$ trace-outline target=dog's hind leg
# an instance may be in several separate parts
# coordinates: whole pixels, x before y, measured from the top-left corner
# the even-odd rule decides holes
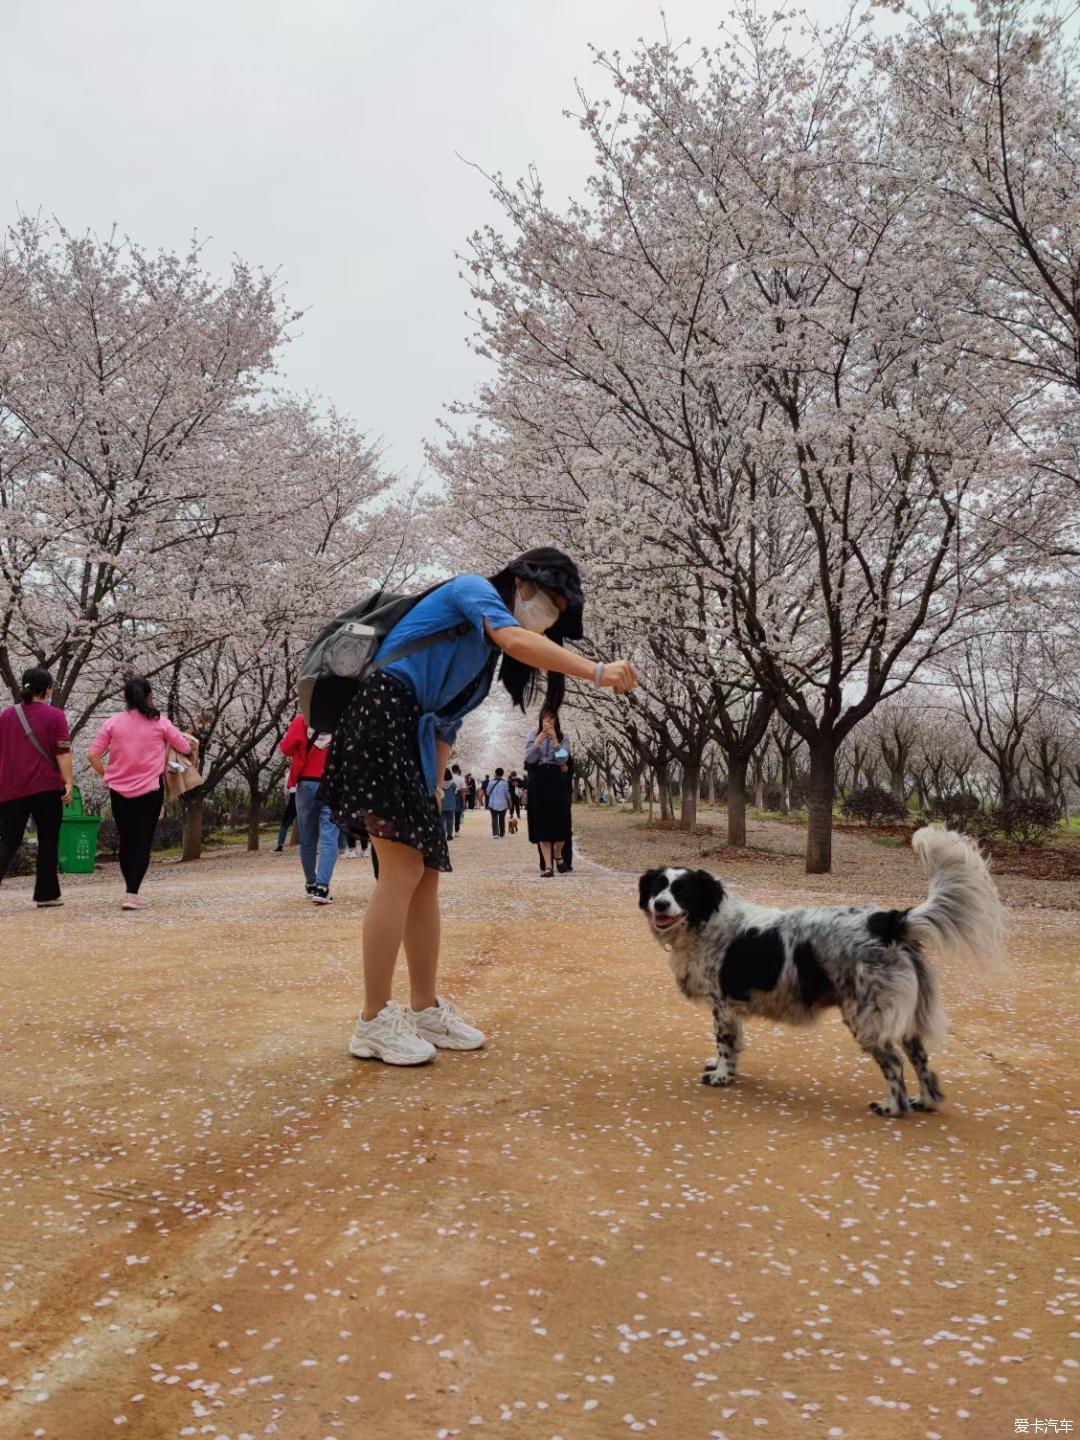
[[[918,1078],[920,1090],[919,1098],[911,1102],[913,1108],[922,1111],[934,1111],[945,1097],[935,1072],[931,1069],[926,1049],[921,1038],[917,1034],[904,1039],[903,1048]]]
[[[717,1060],[707,1062],[701,1078],[703,1084],[715,1087],[724,1087],[731,1084],[735,1077],[738,1053],[742,1050],[742,1029],[740,1019],[724,1006],[713,1005],[714,1034],[717,1048]]]
[[[894,1045],[886,1041],[872,1046],[863,1046],[877,1062],[885,1079],[887,1095],[884,1102],[871,1102],[869,1108],[872,1113],[884,1116],[896,1116],[906,1113],[911,1107],[904,1082],[902,1057]]]

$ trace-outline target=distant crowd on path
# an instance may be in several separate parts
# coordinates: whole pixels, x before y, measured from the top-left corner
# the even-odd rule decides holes
[[[593,661],[563,647],[563,641],[581,639],[584,598],[577,566],[564,552],[543,546],[520,555],[491,577],[463,574],[411,599],[359,677],[332,730],[316,730],[298,714],[280,743],[289,764],[287,809],[274,850],[282,852],[291,816],[296,818],[306,896],[326,906],[339,853],[370,845],[377,882],[363,920],[364,1001],[349,1047],[353,1055],[402,1066],[425,1063],[442,1050],[474,1050],[485,1044],[484,1032],[465,1022],[437,989],[440,944],[439,875],[450,871],[449,848],[466,809],[488,809],[494,839],[513,832],[527,799],[528,835],[538,852],[542,877],[571,870],[572,759],[558,720],[567,675],[622,694],[636,687],[637,676],[629,660]],[[136,675],[124,686],[125,709],[104,720],[87,756],[106,786],[118,831],[125,911],[145,908],[141,888],[168,787],[199,783],[197,735],[181,732],[155,707],[149,681]],[[34,666],[24,674],[20,701],[0,713],[0,881],[33,819],[39,837],[34,902],[43,907],[61,904],[57,851],[64,807],[73,800],[70,730],[62,710],[51,705],[54,681],[49,672]],[[479,782],[450,761],[461,723],[488,695],[497,673],[514,704],[523,710],[544,675],[546,687],[539,723],[526,748],[523,775],[498,769]],[[404,943],[412,1002],[404,1010],[392,997],[394,971]]]

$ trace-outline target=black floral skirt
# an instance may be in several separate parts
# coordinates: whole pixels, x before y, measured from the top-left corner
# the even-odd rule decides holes
[[[406,684],[378,669],[370,671],[335,726],[320,792],[321,801],[330,807],[333,821],[346,832],[405,844],[421,852],[426,868],[449,872],[451,867],[444,825],[424,776],[419,743],[420,706]]]

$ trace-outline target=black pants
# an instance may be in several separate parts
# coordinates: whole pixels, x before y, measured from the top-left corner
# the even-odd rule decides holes
[[[509,808],[510,814],[519,819],[522,813],[522,801],[520,796],[511,796],[509,804]]]
[[[464,807],[460,806],[454,811],[454,833],[456,834],[460,832],[462,822],[463,808]]]
[[[296,804],[295,791],[291,791],[287,799],[287,804],[280,823],[276,848],[282,850],[290,830],[296,818]]]
[[[63,809],[62,794],[59,790],[51,790],[0,803],[0,882],[4,876],[23,840],[28,820],[33,819],[37,835],[36,879],[33,897],[36,902],[56,900],[61,895],[58,870],[58,846]]]
[[[124,796],[110,789],[112,812],[119,834],[119,861],[128,894],[137,894],[149,864],[152,843],[163,801],[163,787],[160,783],[156,789],[134,797]]]
[[[490,809],[490,814],[493,836],[498,837],[505,836],[506,830],[506,810]]]

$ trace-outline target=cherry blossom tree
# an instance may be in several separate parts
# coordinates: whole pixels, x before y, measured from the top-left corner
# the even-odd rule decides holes
[[[270,278],[237,261],[224,282],[203,271],[199,252],[151,255],[114,235],[102,241],[24,220],[10,231],[0,253],[0,675],[13,691],[21,670],[34,659],[52,670],[75,736],[97,720],[132,670],[147,674],[174,720],[201,730],[208,744],[204,786],[185,800],[185,857],[200,852],[202,799],[239,769],[256,815],[277,763],[274,746],[293,711],[295,666],[313,632],[367,590],[405,581],[424,563],[430,501],[401,489],[381,465],[378,449],[348,418],[272,390],[278,354],[293,319]]]
[[[1034,552],[1056,562],[1080,559],[1080,99],[1077,74],[1080,43],[1074,12],[1023,0],[980,0],[971,8],[937,4],[903,10],[909,22],[900,34],[870,46],[876,63],[892,78],[898,125],[914,166],[932,178],[938,198],[937,233],[941,246],[964,255],[964,310],[971,316],[981,353],[1006,375],[991,390],[1025,461],[1020,472],[1030,486],[1029,501],[989,518],[1028,540]],[[1054,524],[1044,523],[1052,507]]]
[[[564,527],[588,556],[594,582],[665,567],[677,595],[691,574],[708,589],[708,624],[786,725],[806,743],[809,759],[808,870],[830,868],[836,750],[850,731],[944,651],[957,624],[996,602],[1000,561],[1015,537],[982,517],[1005,512],[1030,490],[1016,472],[1000,366],[975,343],[983,322],[969,313],[963,257],[940,253],[934,176],[909,164],[887,75],[864,66],[864,37],[849,27],[814,36],[799,53],[771,23],[749,15],[736,43],[688,62],[666,43],[599,61],[615,101],[582,103],[580,122],[593,146],[597,166],[585,199],[555,212],[535,175],[515,186],[494,181],[509,232],[473,236],[471,266],[480,348],[498,363],[497,378],[478,397],[473,428],[451,435],[435,456],[456,506],[481,525],[506,526],[508,510],[531,526]]]
[[[72,731],[77,734],[107,695],[113,694],[134,650],[156,650],[164,662],[199,646],[220,617],[211,593],[205,607],[189,582],[194,561],[210,544],[257,527],[259,491],[235,486],[235,468],[221,463],[253,422],[249,405],[272,375],[275,354],[291,319],[270,279],[238,263],[221,284],[201,270],[199,253],[151,255],[115,236],[102,241],[24,220],[9,232],[0,262],[3,333],[0,354],[0,676],[14,689],[18,670],[31,656],[55,672],[58,701],[71,711]]]

